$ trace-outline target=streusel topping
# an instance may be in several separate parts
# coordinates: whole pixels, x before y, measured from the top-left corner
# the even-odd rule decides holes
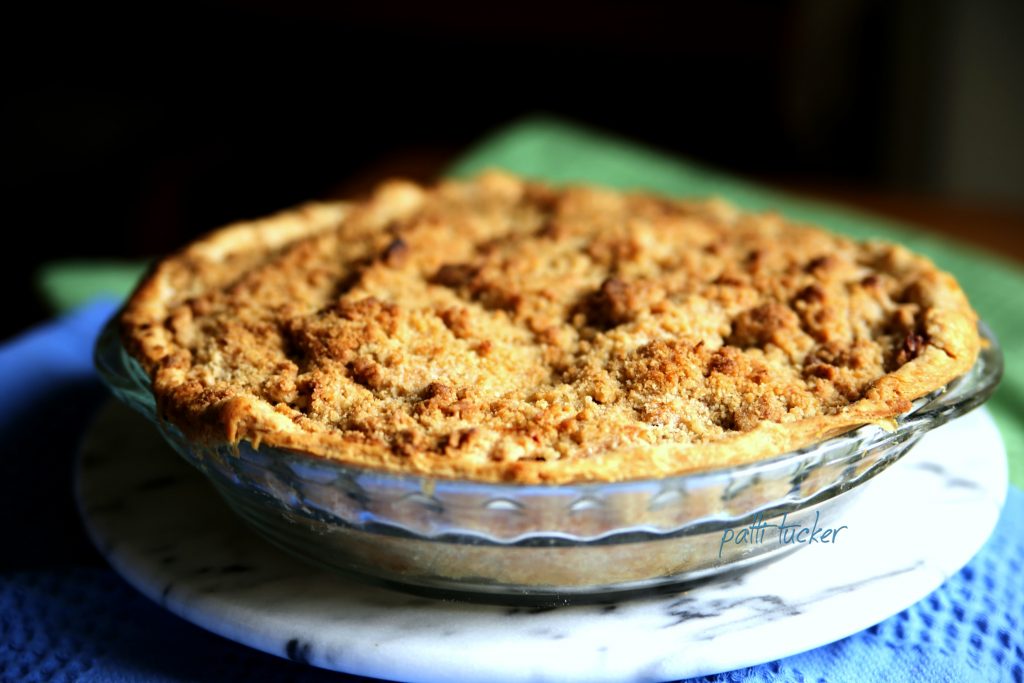
[[[746,214],[720,201],[686,201],[586,187],[556,189],[495,172],[467,182],[446,181],[431,190],[395,180],[362,204],[316,205],[217,233],[161,263],[128,304],[123,319],[125,344],[151,374],[161,413],[193,438],[208,443],[246,439],[380,469],[493,481],[556,482],[659,476],[766,457],[864,423],[882,421],[908,409],[912,399],[936,389],[971,367],[979,347],[975,316],[956,282],[925,259],[891,243],[860,243],[769,214]]]

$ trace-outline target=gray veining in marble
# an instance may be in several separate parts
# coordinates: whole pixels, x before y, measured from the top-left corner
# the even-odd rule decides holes
[[[875,479],[850,511],[847,534],[834,544],[810,546],[760,568],[685,590],[639,599],[569,607],[508,607],[434,600],[371,586],[310,567],[268,545],[233,516],[202,476],[174,455],[145,420],[113,402],[103,410],[86,439],[79,462],[78,494],[84,520],[95,543],[118,572],[150,598],[206,629],[273,654],[325,668],[397,680],[588,680],[665,680],[729,670],[797,653],[857,632],[901,610],[928,594],[970,559],[994,528],[1007,486],[1005,452],[992,418],[981,409],[928,435],[908,456]]]

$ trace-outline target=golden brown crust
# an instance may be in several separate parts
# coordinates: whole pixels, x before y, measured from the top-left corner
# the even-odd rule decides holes
[[[899,245],[859,243],[770,215],[747,215],[720,201],[684,201],[584,187],[553,189],[494,172],[471,182],[445,182],[432,189],[391,181],[363,204],[313,204],[269,218],[220,230],[159,263],[130,299],[121,318],[124,344],[149,372],[161,414],[201,444],[249,440],[383,470],[488,481],[557,483],[656,477],[765,458],[871,422],[883,422],[970,368],[980,350],[975,315],[954,278]]]

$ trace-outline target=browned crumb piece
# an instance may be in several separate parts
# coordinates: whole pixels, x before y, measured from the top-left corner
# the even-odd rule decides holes
[[[584,187],[554,189],[495,172],[470,182],[445,182],[432,189],[392,181],[363,204],[320,204],[219,231],[162,262],[136,292],[122,315],[124,343],[151,375],[160,411],[191,437],[206,444],[246,439],[378,469],[492,481],[561,482],[660,476],[764,458],[867,422],[886,420],[971,367],[979,348],[975,316],[954,279],[899,245],[859,243],[771,215],[747,215],[720,201],[683,201]]]

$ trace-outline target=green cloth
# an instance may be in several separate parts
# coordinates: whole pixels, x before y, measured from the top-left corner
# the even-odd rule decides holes
[[[66,312],[98,297],[122,298],[126,296],[145,272],[147,266],[143,263],[107,260],[65,260],[44,264],[36,274],[36,287],[45,301],[57,312]]]
[[[532,177],[555,181],[588,181],[621,188],[642,188],[680,196],[720,196],[750,210],[774,210],[794,219],[809,222],[857,238],[880,238],[899,242],[930,256],[939,266],[955,274],[977,310],[996,333],[1005,353],[1006,371],[1001,387],[988,405],[1000,426],[1009,456],[1011,481],[1024,488],[1024,339],[1024,318],[1018,312],[1024,290],[1024,271],[1019,266],[978,249],[917,230],[905,224],[843,207],[792,196],[586,128],[557,119],[529,118],[499,130],[477,144],[453,164],[448,173],[463,178],[488,168],[502,168]],[[114,271],[104,266],[87,270],[79,263],[71,265],[52,264],[45,269],[41,280],[46,296],[60,308],[84,298],[84,294],[100,290],[124,295],[138,276],[139,268]]]

